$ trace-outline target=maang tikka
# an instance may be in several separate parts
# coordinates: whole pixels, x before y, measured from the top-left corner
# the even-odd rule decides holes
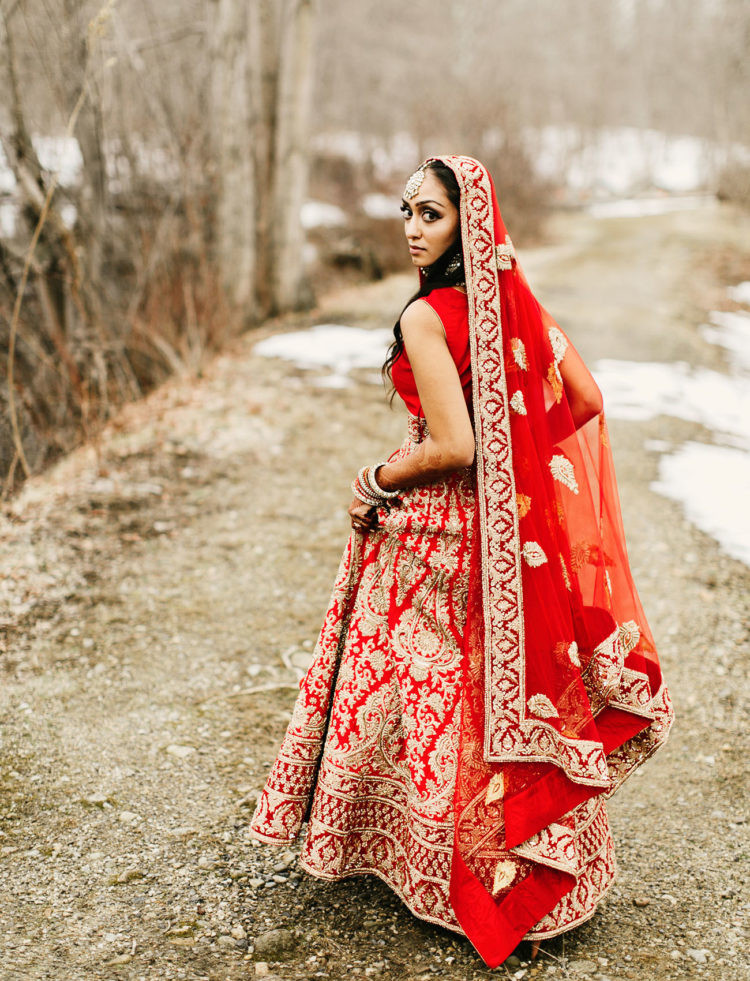
[[[426,172],[426,165],[422,164],[409,178],[405,186],[403,197],[407,201],[414,197],[418,192],[424,180]]]

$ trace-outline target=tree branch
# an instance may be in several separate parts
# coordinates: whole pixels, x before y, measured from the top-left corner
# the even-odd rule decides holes
[[[33,262],[35,251],[50,210],[52,198],[58,181],[58,173],[54,173],[44,195],[34,180],[22,166],[19,171],[24,182],[24,189],[28,192],[36,193],[39,206],[39,216],[25,258],[21,277],[18,285],[9,327],[7,372],[8,402],[11,426],[15,450],[26,477],[30,476],[30,470],[22,444],[15,395],[15,384],[14,371],[16,339],[24,293]],[[14,113],[19,137],[31,147],[31,142],[26,129],[18,94],[14,51],[7,15],[4,19],[6,40],[9,56],[9,70],[14,88]],[[88,92],[88,86],[85,79],[78,99],[69,118],[65,133],[66,139],[71,137]]]

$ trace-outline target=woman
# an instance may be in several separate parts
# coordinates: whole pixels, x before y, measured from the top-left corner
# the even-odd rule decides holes
[[[367,872],[386,880],[416,916],[466,934],[490,968],[502,963],[523,937],[537,943],[588,919],[613,880],[616,868],[604,800],[666,739],[673,715],[651,636],[628,567],[610,450],[597,386],[565,335],[531,294],[505,230],[489,173],[473,158],[450,156],[426,160],[407,182],[402,208],[412,261],[419,271],[420,289],[402,313],[386,366],[410,413],[407,440],[386,463],[362,468],[353,484],[352,529],[311,666],[303,681],[291,721],[250,827],[260,840],[288,845],[309,821],[300,861],[305,870],[328,880]]]

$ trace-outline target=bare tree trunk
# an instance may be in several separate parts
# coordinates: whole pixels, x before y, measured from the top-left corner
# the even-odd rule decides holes
[[[299,307],[310,299],[303,278],[303,234],[299,215],[306,191],[308,166],[307,153],[308,120],[312,88],[314,24],[317,0],[213,0],[214,28],[212,51],[212,139],[217,172],[216,246],[223,284],[233,303],[247,308],[246,320]]]
[[[314,26],[317,0],[289,0],[285,6],[279,49],[276,140],[275,145],[275,236],[273,290],[273,306],[278,310],[295,309],[310,303],[309,286],[305,283],[303,259],[304,235],[300,220],[300,213],[306,192],[308,173],[308,125],[312,94],[314,38]]]
[[[103,128],[100,96],[94,90],[80,113],[77,131],[77,137],[83,161],[83,183],[81,197],[84,212],[81,217],[86,228],[87,253],[86,257],[87,273],[92,281],[99,282],[101,277],[104,245],[107,238],[106,229],[109,211],[105,160],[103,144]],[[82,77],[85,72],[86,54],[84,50],[81,54]],[[95,86],[92,79],[88,84]]]
[[[254,109],[253,142],[256,166],[257,224],[256,228],[258,259],[256,285],[256,294],[259,314],[275,312],[273,282],[276,265],[274,195],[273,191],[277,175],[274,147],[274,136],[277,124],[277,116],[280,15],[287,0],[254,0],[251,26],[254,64],[252,97]]]
[[[251,102],[252,87],[250,19],[253,5],[240,0],[212,0],[213,31],[211,53],[211,137],[216,169],[216,254],[223,288],[234,305],[249,307],[254,299],[256,275],[256,168],[252,137],[254,127]]]

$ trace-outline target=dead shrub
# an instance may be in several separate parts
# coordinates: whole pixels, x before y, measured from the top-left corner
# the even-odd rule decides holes
[[[82,267],[73,269],[51,235],[41,250],[26,288],[17,329],[13,368],[13,398],[25,462],[34,474],[84,439],[91,438],[124,401],[141,396],[175,373],[198,371],[208,356],[223,347],[241,328],[239,312],[230,310],[221,289],[204,229],[208,227],[192,203],[174,202],[168,207],[165,192],[140,186],[113,201],[112,219],[102,246],[99,274],[95,280],[85,277],[89,243],[75,227],[69,233]],[[9,321],[21,275],[24,240],[0,244],[0,465],[3,496],[13,494],[25,477],[11,427],[8,382]]]

